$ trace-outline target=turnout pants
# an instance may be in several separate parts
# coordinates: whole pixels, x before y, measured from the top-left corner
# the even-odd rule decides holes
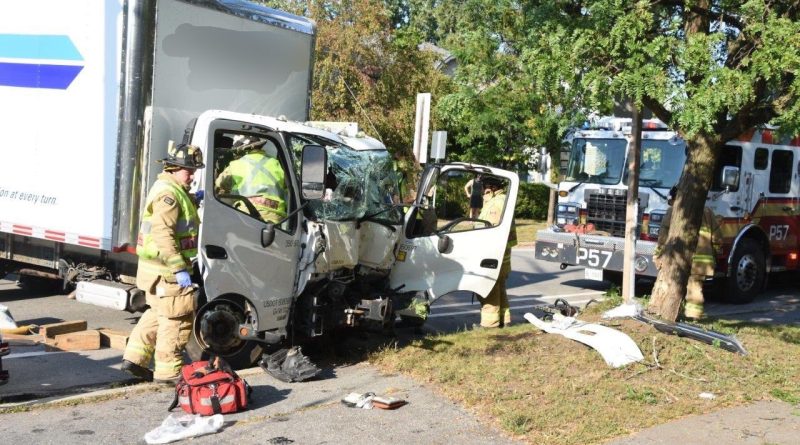
[[[478,297],[481,307],[481,320],[480,325],[483,327],[499,327],[511,324],[511,316],[506,289],[506,280],[511,271],[511,267],[510,258],[504,259],[500,269],[498,278],[494,286],[486,298]]]
[[[701,318],[703,315],[703,306],[704,302],[703,291],[704,275],[691,274],[687,286],[687,291],[684,312],[685,317],[692,318]]]
[[[155,358],[153,379],[173,379],[179,376],[183,361],[182,353],[191,333],[194,307],[194,287],[177,288],[178,294],[173,296],[157,296],[165,294],[164,287],[172,287],[165,292],[174,291],[177,284],[168,283],[161,281],[158,291],[150,293],[156,286],[149,289],[145,289],[147,302],[150,307],[142,316],[132,332],[122,358],[143,367],[148,368],[151,360]]]

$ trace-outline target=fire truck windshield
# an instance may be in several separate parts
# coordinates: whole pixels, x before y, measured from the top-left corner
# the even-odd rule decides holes
[[[685,142],[681,140],[661,140],[643,139],[642,144],[640,162],[639,182],[641,186],[656,188],[670,188],[678,183],[685,161]],[[626,167],[623,183],[627,185],[628,181],[628,171]]]
[[[618,184],[625,166],[625,157],[627,145],[627,139],[597,139],[575,138],[572,144],[565,180],[586,183],[592,183],[609,185]]]

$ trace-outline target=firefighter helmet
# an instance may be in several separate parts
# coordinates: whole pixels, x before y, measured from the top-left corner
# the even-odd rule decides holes
[[[169,148],[167,157],[158,161],[165,164],[183,168],[194,169],[202,168],[204,167],[202,150],[196,146],[185,144],[178,144]]]
[[[243,135],[234,138],[233,148],[241,150],[261,150],[263,145],[267,142],[266,139],[262,139],[258,137],[250,135]]]
[[[485,187],[489,186],[490,187],[495,187],[499,189],[504,187],[504,182],[501,178],[494,176],[484,175],[481,181]]]

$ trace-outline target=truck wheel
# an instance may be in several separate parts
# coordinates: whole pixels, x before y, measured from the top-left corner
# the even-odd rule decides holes
[[[236,353],[226,356],[221,356],[234,370],[245,369],[253,366],[261,357],[264,351],[263,347],[260,343],[252,341],[247,341]],[[185,348],[186,353],[192,362],[202,360],[208,360],[210,356],[209,352],[204,351],[197,341],[194,335],[192,334]]]
[[[728,283],[725,301],[734,304],[745,304],[754,300],[760,291],[764,282],[766,271],[766,263],[764,251],[756,241],[749,239],[744,239],[736,249],[731,266],[730,275],[727,279]]]

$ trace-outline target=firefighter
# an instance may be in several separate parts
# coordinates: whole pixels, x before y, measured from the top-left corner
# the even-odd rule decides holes
[[[478,297],[481,307],[481,318],[480,325],[474,328],[495,328],[511,325],[511,316],[506,289],[506,280],[511,270],[511,248],[517,244],[516,228],[512,220],[511,227],[498,277],[494,287],[485,298]],[[485,175],[482,180],[484,189],[484,203],[478,218],[489,222],[494,226],[500,224],[507,197],[506,192],[503,188],[503,181],[499,178]]]
[[[219,193],[229,193],[246,197],[253,204],[262,220],[267,222],[278,223],[286,216],[286,197],[285,174],[280,162],[274,157],[267,156],[262,148],[266,141],[255,138],[247,137],[242,140],[242,146],[246,151],[243,156],[231,162],[219,176],[216,180],[215,184]]]
[[[139,378],[167,383],[177,381],[182,365],[182,352],[189,338],[195,306],[195,290],[190,275],[192,258],[196,255],[199,220],[196,205],[188,191],[196,169],[204,167],[200,149],[190,145],[181,144],[168,149],[168,157],[159,161],[164,163],[163,172],[159,174],[147,197],[136,249],[139,258],[136,285],[146,293],[146,301],[149,306],[131,333],[123,358],[122,369]],[[155,359],[154,372],[148,368],[153,354]]]
[[[684,315],[686,319],[694,320],[702,318],[704,314],[703,307],[704,303],[703,290],[704,279],[709,276],[713,277],[716,264],[716,255],[719,251],[721,236],[720,227],[716,220],[712,210],[708,207],[704,207],[702,223],[699,232],[697,245],[692,258],[692,264],[684,306]],[[660,269],[663,263],[661,256],[668,233],[672,210],[672,204],[678,188],[674,187],[670,190],[668,202],[670,206],[665,215],[659,231],[658,241],[654,257],[655,266]]]

